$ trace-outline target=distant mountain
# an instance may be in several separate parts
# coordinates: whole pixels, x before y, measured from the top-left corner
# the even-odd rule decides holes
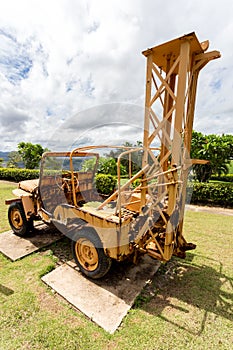
[[[8,161],[8,156],[10,152],[6,152],[0,151],[0,158],[2,158],[4,163]]]
[[[8,158],[10,153],[12,152],[10,151],[6,152],[2,151],[0,151],[0,158],[4,159],[3,160],[2,165],[4,167],[6,167],[8,162],[9,158]],[[24,163],[21,161],[17,163],[17,167],[20,168],[24,168]]]

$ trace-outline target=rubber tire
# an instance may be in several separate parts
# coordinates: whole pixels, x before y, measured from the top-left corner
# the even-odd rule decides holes
[[[82,230],[75,233],[72,240],[71,245],[72,253],[73,257],[81,272],[88,277],[94,279],[98,279],[106,275],[110,268],[111,267],[112,259],[105,254],[102,243],[99,237],[96,232],[92,229],[89,230],[85,229],[87,230]],[[98,263],[97,267],[93,270],[90,271],[87,269],[80,263],[79,258],[77,255],[76,245],[78,241],[84,239],[85,239],[90,241],[94,246],[96,250],[98,257]]]
[[[27,220],[25,214],[22,203],[20,202],[14,202],[10,204],[8,211],[8,220],[11,227],[15,235],[22,237],[28,235],[29,233],[33,228],[33,220]],[[14,225],[14,222],[12,222],[12,212],[13,210],[17,210],[22,220],[22,226],[19,228]]]

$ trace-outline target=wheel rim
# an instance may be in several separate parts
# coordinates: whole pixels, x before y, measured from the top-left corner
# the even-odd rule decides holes
[[[20,211],[16,208],[11,211],[11,221],[13,225],[16,229],[21,229],[23,225],[23,221]]]
[[[85,238],[81,238],[76,242],[75,246],[75,250],[76,256],[80,264],[84,269],[89,271],[93,271],[97,268],[99,260],[98,257],[98,253],[95,247],[92,242]]]

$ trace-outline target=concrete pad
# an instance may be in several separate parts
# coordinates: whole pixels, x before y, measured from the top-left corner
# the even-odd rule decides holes
[[[50,228],[50,227],[42,223],[35,225],[33,232],[29,236],[25,237],[20,237],[15,235],[12,231],[8,231],[0,234],[0,252],[13,261],[15,261],[36,251],[43,247],[44,247],[62,238],[64,236],[54,228]]]
[[[69,262],[69,264],[64,264],[42,277],[42,280],[74,306],[109,333],[114,333],[120,325],[124,317],[133,304],[136,298],[140,293],[142,289],[154,275],[160,266],[160,262],[154,260],[146,255],[137,266],[128,263],[116,264],[111,269],[107,276],[100,280],[89,280],[80,273],[73,262]]]

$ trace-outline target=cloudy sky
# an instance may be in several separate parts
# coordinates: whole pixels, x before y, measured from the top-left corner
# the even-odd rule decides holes
[[[64,135],[68,132],[70,144],[75,144],[80,137],[81,143],[92,142],[94,136],[100,144],[112,141],[120,141],[119,132],[123,141],[138,141],[137,128],[142,128],[145,78],[145,57],[140,53],[145,49],[194,31],[201,42],[209,38],[211,50],[219,50],[223,57],[208,64],[201,73],[199,80],[195,125],[195,129],[204,133],[233,133],[232,117],[233,113],[233,85],[232,81],[233,65],[233,0],[178,0],[174,1],[152,0],[0,0],[0,150],[15,150],[19,141],[39,143],[52,149],[60,149]],[[116,110],[118,110],[118,124],[107,125],[116,122]],[[119,119],[119,107],[122,112]],[[131,131],[126,127],[131,124]],[[99,124],[105,124],[101,129]]]

